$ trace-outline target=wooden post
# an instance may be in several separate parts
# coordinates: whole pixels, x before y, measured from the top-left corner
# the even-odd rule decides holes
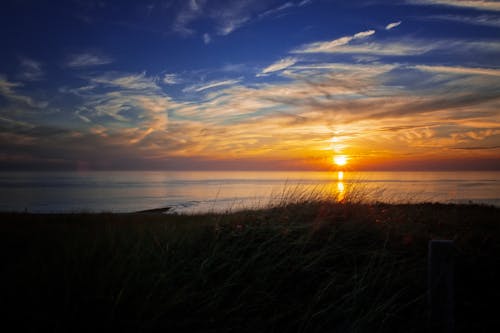
[[[429,332],[445,332],[450,333],[454,332],[454,261],[453,240],[429,240],[428,265],[428,282]]]

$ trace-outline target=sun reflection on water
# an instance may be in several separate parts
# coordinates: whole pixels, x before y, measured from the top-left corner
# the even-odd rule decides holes
[[[345,186],[343,182],[344,177],[344,173],[343,171],[339,171],[337,174],[337,181],[338,179],[337,186],[337,200],[339,201],[343,201],[345,197]]]

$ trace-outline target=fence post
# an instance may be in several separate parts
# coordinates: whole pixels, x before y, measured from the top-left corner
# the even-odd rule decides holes
[[[453,240],[429,240],[428,259],[428,280],[429,332],[441,332],[454,333],[454,261]]]

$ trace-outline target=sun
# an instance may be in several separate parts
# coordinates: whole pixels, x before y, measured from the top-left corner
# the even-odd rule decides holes
[[[338,166],[345,166],[347,164],[348,158],[344,155],[335,155],[333,159],[334,163]]]

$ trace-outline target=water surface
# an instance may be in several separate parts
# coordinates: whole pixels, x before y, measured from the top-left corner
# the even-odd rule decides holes
[[[490,204],[500,206],[500,172],[297,172],[181,172],[177,171],[159,172],[0,172],[0,211],[60,212],[100,211],[125,212],[169,206],[178,212],[213,211],[235,210],[244,207],[256,207],[263,206],[291,192],[318,190],[330,193],[338,198],[349,197],[352,191],[357,194],[361,193],[367,200],[398,202],[411,202],[428,201],[450,203],[465,203],[469,202]]]

